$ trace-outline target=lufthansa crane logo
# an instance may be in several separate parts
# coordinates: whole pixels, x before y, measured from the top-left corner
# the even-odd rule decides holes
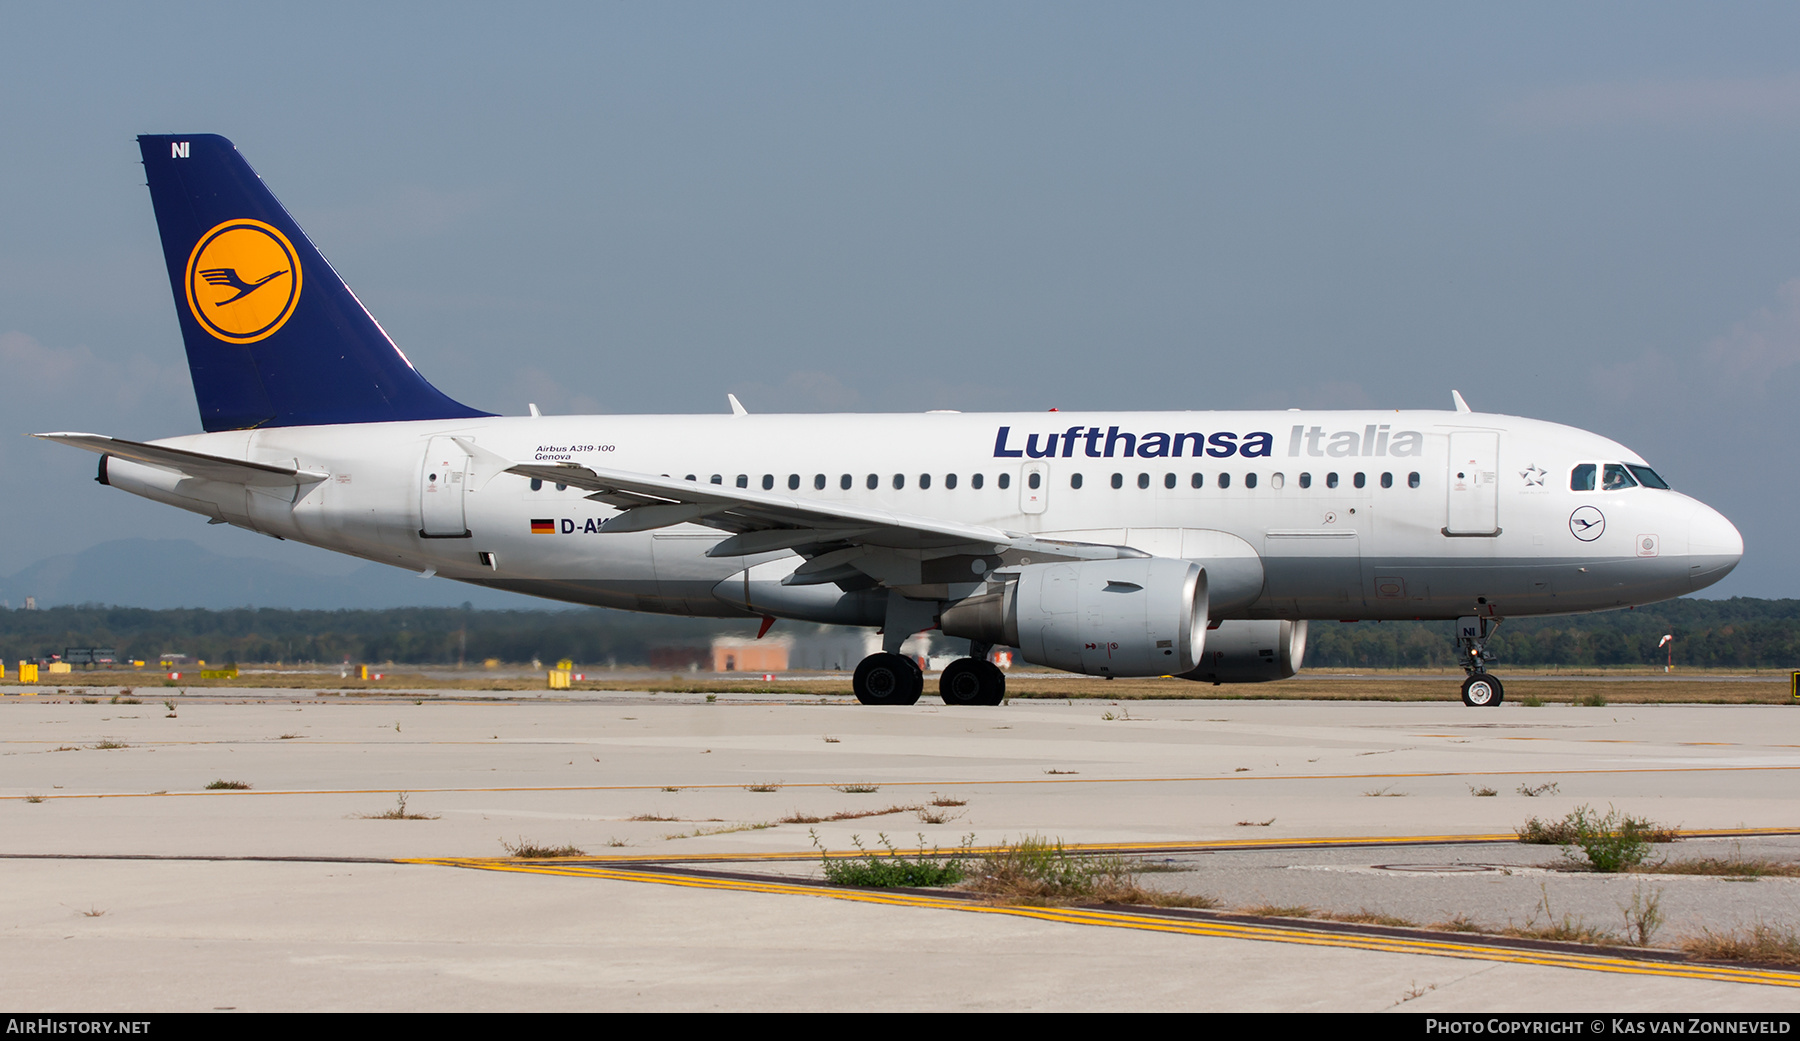
[[[1578,539],[1585,542],[1590,542],[1599,538],[1604,531],[1605,521],[1603,514],[1595,506],[1585,505],[1578,508],[1571,514],[1569,522],[1571,533]]]
[[[210,334],[225,341],[244,344],[260,341],[276,332],[294,312],[302,286],[302,270],[291,242],[275,227],[256,220],[238,219],[220,223],[200,237],[191,254],[186,268],[186,297],[191,314]]]

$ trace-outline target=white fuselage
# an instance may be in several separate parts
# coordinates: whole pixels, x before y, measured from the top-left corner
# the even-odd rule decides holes
[[[1676,597],[1718,581],[1742,556],[1742,538],[1721,514],[1681,493],[1644,486],[1576,492],[1570,474],[1580,464],[1644,464],[1636,454],[1606,438],[1558,424],[1491,414],[1429,411],[1245,412],[508,417],[247,430],[179,437],[157,444],[330,474],[302,488],[263,489],[189,478],[150,465],[109,458],[106,478],[113,486],[257,531],[423,572],[572,602],[693,615],[762,614],[850,624],[881,625],[879,608],[830,586],[783,587],[780,582],[801,560],[787,549],[751,556],[707,557],[727,533],[692,523],[622,534],[596,530],[619,511],[567,489],[487,468],[450,446],[452,435],[513,463],[567,462],[678,478],[1084,542],[1119,544],[1202,563],[1212,577],[1213,618],[1436,618],[1591,611]]]

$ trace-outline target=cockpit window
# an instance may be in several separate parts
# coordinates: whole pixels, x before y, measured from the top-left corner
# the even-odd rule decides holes
[[[1628,469],[1644,487],[1663,490],[1668,490],[1670,486],[1651,468],[1634,464],[1626,464]]]
[[[1596,465],[1589,463],[1576,465],[1572,472],[1570,482],[1570,490],[1575,491],[1595,491]]]
[[[1637,483],[1622,464],[1609,463],[1604,465],[1603,482],[1603,490],[1619,490],[1637,486]]]

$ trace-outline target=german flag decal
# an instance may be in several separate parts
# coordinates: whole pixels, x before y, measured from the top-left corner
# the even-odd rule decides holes
[[[555,522],[551,519],[533,519],[530,521],[531,533],[536,534],[554,534],[556,530]]]

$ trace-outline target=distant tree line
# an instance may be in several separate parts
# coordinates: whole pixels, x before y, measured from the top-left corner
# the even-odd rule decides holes
[[[757,620],[691,619],[596,609],[560,610],[479,610],[452,608],[317,611],[263,608],[159,610],[83,605],[34,610],[0,610],[0,661],[44,658],[72,647],[112,647],[120,659],[155,662],[160,654],[174,652],[209,662],[394,662],[398,664],[477,664],[490,657],[509,663],[567,658],[587,665],[648,662],[651,647],[707,643],[716,634],[754,635]]]
[[[159,610],[83,605],[35,610],[0,610],[0,660],[39,659],[72,647],[111,647],[121,659],[155,660],[163,652],[177,652],[210,662],[394,662],[398,664],[477,664],[490,657],[511,663],[568,658],[585,665],[648,663],[652,648],[703,645],[716,635],[754,635],[757,621],[680,618],[599,609],[498,611],[463,608],[315,611],[273,609]],[[1677,666],[1800,668],[1800,600],[1678,600],[1633,610],[1505,621],[1491,645],[1504,665],[1591,666],[1656,665],[1666,658],[1657,645],[1664,634],[1673,634]],[[1329,622],[1311,624],[1307,666],[1365,668],[1454,666],[1452,622]],[[810,631],[815,627],[783,622],[776,633]]]
[[[1674,635],[1674,663],[1687,667],[1800,668],[1800,600],[1736,598],[1725,600],[1681,599],[1634,609],[1580,615],[1506,619],[1490,643],[1501,664],[1588,667],[1662,664],[1668,651],[1657,647],[1664,635]],[[1428,667],[1456,665],[1452,622],[1314,622],[1310,628],[1306,665],[1316,667]]]

